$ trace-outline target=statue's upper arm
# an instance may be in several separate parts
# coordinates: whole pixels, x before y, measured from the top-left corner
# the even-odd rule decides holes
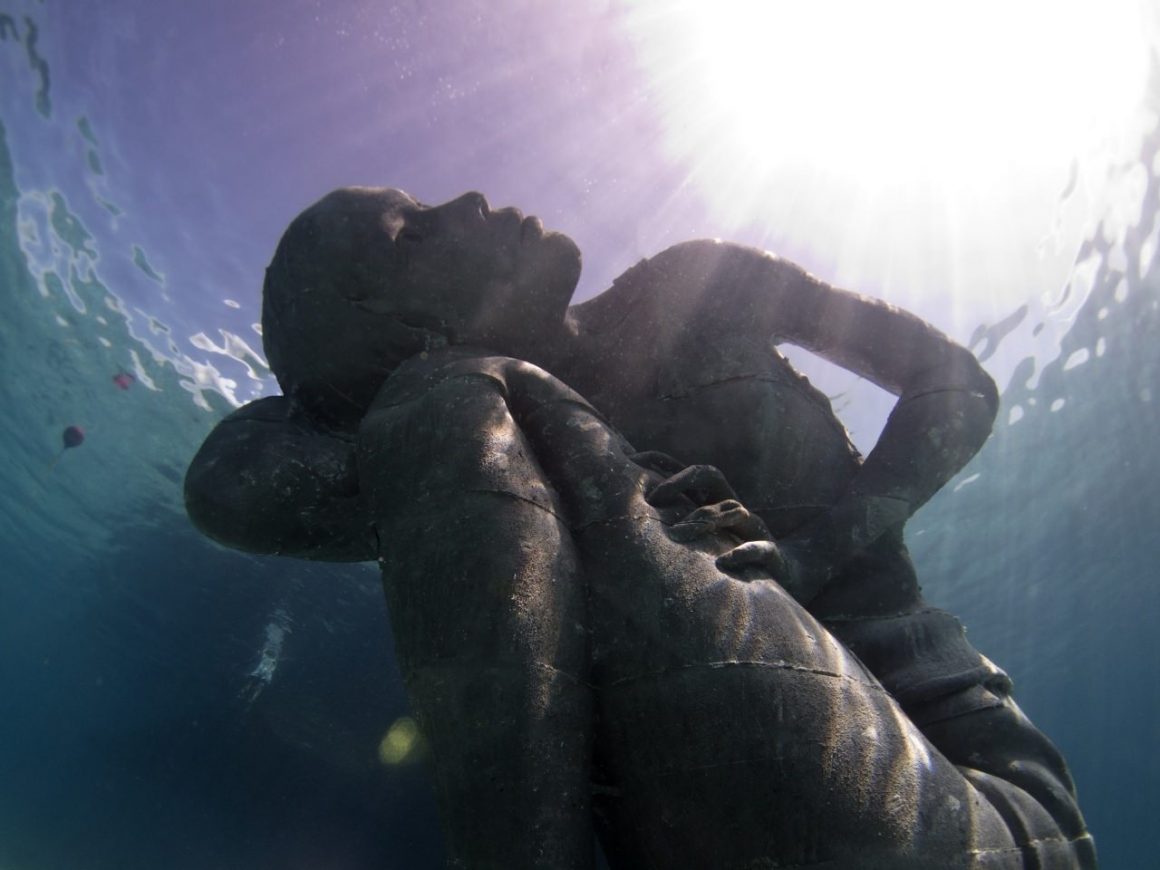
[[[669,332],[693,325],[699,341],[714,343],[730,341],[786,342],[802,347],[896,394],[940,388],[965,388],[991,395],[993,386],[972,355],[927,322],[882,300],[834,287],[791,262],[755,248],[701,239],[676,245],[630,271],[648,271],[657,287],[651,292],[665,295],[664,318],[670,322]]]
[[[420,502],[458,497],[466,492],[506,494],[552,510],[553,497],[539,476],[525,473],[531,466],[519,457],[531,451],[511,411],[509,382],[514,374],[525,380],[520,371],[528,364],[502,357],[463,354],[411,361],[396,372],[361,423],[358,440],[364,493],[377,523],[388,526]]]

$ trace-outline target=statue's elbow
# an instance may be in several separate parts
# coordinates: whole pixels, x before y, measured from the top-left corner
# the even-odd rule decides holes
[[[963,409],[978,419],[978,422],[989,432],[999,408],[999,394],[996,383],[970,351],[960,346],[952,345],[950,357],[944,365],[942,374],[935,380],[941,380],[951,389],[970,397],[969,407]]]
[[[184,484],[184,501],[186,513],[195,528],[214,541],[229,547],[249,551],[268,552],[271,548],[259,545],[246,534],[248,516],[255,506],[248,504],[247,490],[237,469],[224,469],[220,459],[211,455],[203,448],[195,457],[186,474]]]
[[[974,390],[982,400],[987,410],[989,426],[993,422],[998,412],[1000,399],[997,385],[994,380],[977,362],[977,369],[974,381]]]
[[[339,562],[367,561],[377,558],[377,538],[363,517],[356,482],[347,476],[341,456],[328,463],[326,455],[309,454],[283,461],[276,450],[255,450],[256,441],[241,437],[236,428],[226,437],[210,437],[191,463],[184,481],[185,509],[193,525],[207,537],[226,547],[252,553]]]

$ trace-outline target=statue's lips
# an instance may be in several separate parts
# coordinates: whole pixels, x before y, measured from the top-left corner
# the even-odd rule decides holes
[[[543,225],[540,219],[534,216],[525,216],[519,209],[511,207],[488,211],[484,215],[485,223],[497,237],[505,242],[514,241],[521,245],[531,241],[537,241],[545,235]]]
[[[544,236],[543,224],[539,218],[534,216],[528,216],[520,223],[520,240],[522,244],[531,240],[538,240]]]

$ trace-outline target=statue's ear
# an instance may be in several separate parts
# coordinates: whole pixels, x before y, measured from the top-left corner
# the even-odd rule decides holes
[[[353,444],[310,425],[285,397],[271,397],[249,404],[218,424],[195,455],[185,478],[185,504],[190,519],[205,534],[223,545],[250,552],[277,554],[330,561],[362,561],[376,558],[376,547],[361,512]]]

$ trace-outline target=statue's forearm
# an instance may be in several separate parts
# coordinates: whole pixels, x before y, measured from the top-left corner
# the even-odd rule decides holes
[[[818,524],[804,531],[816,547],[824,548],[837,564],[868,546],[889,530],[900,526],[971,459],[988,436],[995,411],[994,397],[961,386],[903,396],[892,412],[878,442],[838,503]]]
[[[797,551],[798,558],[812,564],[798,594],[801,602],[812,600],[850,557],[856,556],[892,530],[900,530],[909,517],[968,463],[989,436],[998,405],[996,386],[964,349],[957,348],[970,362],[958,373],[950,365],[914,379],[895,405],[876,444],[832,509],[778,544]]]
[[[970,353],[927,324],[908,315],[893,337],[888,332],[883,340],[910,338],[916,343],[912,354],[906,343],[892,344],[879,356],[899,358],[903,362],[889,363],[901,394],[875,446],[839,502],[812,534],[820,536],[836,562],[863,549],[891,528],[897,528],[967,464],[988,438],[999,403],[996,385]]]

